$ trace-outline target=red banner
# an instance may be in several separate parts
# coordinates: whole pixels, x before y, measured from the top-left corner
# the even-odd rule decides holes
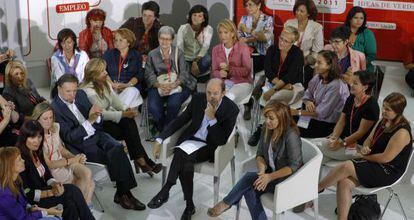
[[[89,3],[87,2],[82,2],[78,3],[62,4],[60,4],[56,5],[56,11],[58,14],[61,13],[67,13],[83,11],[88,11],[89,9]]]

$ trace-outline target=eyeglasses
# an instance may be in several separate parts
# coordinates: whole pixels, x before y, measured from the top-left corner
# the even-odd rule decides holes
[[[281,37],[279,37],[279,41],[286,44],[291,44],[295,42],[289,41]]]
[[[345,41],[341,40],[329,40],[330,44],[334,44],[337,45]]]
[[[160,36],[159,41],[170,41],[173,39],[171,38],[165,38],[161,37]]]

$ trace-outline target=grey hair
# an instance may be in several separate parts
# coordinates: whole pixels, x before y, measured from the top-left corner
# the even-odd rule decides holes
[[[175,36],[175,32],[174,28],[173,28],[170,26],[163,26],[159,29],[158,36],[159,38],[161,34],[166,34],[170,35],[173,40]]]

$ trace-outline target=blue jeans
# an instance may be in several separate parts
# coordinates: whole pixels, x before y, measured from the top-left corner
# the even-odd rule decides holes
[[[251,218],[257,220],[267,220],[266,214],[260,200],[261,195],[267,192],[274,192],[275,185],[282,180],[275,180],[269,183],[264,191],[258,191],[254,189],[253,184],[258,177],[257,172],[247,172],[237,183],[229,193],[223,200],[226,204],[231,206],[237,204],[242,198],[244,196],[251,215]]]
[[[211,56],[209,54],[207,54],[198,61],[199,75],[202,75],[211,69],[211,65],[212,63]],[[187,61],[188,66],[191,73],[191,69],[192,63],[194,61]]]
[[[182,92],[173,94],[168,96],[162,97],[159,94],[157,88],[150,88],[148,91],[148,107],[149,113],[153,116],[157,129],[161,132],[165,126],[177,116],[181,107],[182,103],[189,97],[191,92],[188,88],[183,86],[182,88]],[[166,112],[165,114],[164,107],[166,103]]]

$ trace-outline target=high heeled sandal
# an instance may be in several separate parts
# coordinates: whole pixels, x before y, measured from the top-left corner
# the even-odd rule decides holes
[[[134,160],[134,164],[137,175],[138,174],[139,174],[141,170],[142,172],[147,174],[152,178],[154,174],[152,170],[152,167],[151,167],[146,164],[144,165],[140,165],[139,162],[135,161]]]
[[[208,216],[213,217],[217,217],[219,216],[226,211],[232,207],[230,206],[225,209],[221,210],[221,212],[216,212],[214,208],[213,206],[213,208],[209,208],[207,212]],[[216,207],[218,205],[217,203]],[[220,202],[223,203],[225,202]]]

